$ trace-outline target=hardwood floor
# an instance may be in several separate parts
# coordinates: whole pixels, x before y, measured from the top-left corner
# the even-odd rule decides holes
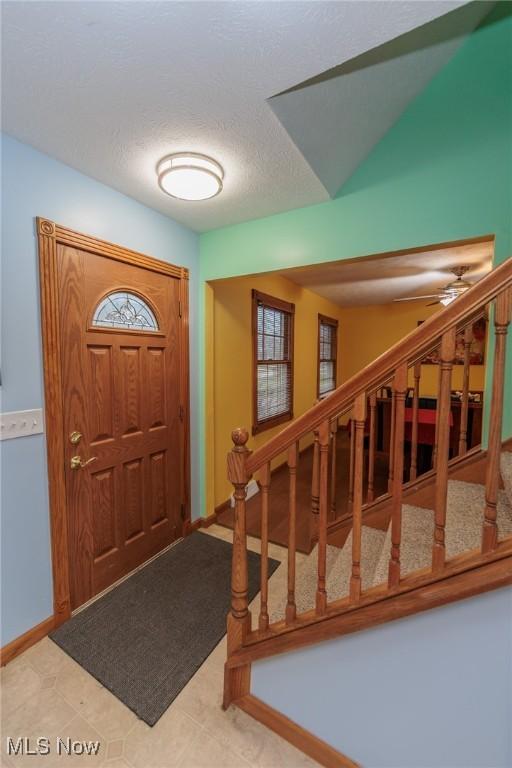
[[[297,548],[300,552],[309,553],[313,547],[310,534],[311,514],[311,481],[313,457],[313,450],[311,446],[300,454],[297,473],[297,515],[296,538]],[[282,465],[272,473],[269,497],[269,540],[283,546],[287,546],[288,530],[288,471],[286,465]],[[337,434],[336,471],[336,509],[334,514],[331,508],[331,503],[329,499],[329,521],[348,513],[348,491],[349,457],[350,449],[348,431],[340,429]],[[247,534],[260,537],[260,507],[261,497],[259,493],[246,503],[247,524]],[[376,497],[386,492],[388,472],[387,457],[376,456],[374,485]],[[217,514],[217,523],[233,529],[233,510],[229,508]],[[365,467],[364,497],[366,496],[366,469]],[[339,537],[331,543],[339,546]]]

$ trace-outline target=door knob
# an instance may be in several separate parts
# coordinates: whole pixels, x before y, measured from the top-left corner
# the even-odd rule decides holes
[[[70,468],[73,470],[82,469],[93,462],[98,458],[96,457],[92,457],[85,461],[82,460],[80,456],[76,455],[71,457],[70,464]]]

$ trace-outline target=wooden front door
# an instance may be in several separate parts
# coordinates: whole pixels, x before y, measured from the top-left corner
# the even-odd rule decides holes
[[[55,258],[59,307],[63,445],[71,608],[77,607],[180,537],[185,513],[186,475],[183,387],[184,365],[181,301],[183,278],[159,270],[160,261],[114,258],[91,250],[91,238],[85,249],[56,240]]]

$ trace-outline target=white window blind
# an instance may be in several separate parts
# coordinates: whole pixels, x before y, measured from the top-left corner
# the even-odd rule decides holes
[[[318,395],[322,396],[330,392],[336,388],[336,357],[337,335],[337,326],[336,321],[329,321],[319,318],[319,347]]]

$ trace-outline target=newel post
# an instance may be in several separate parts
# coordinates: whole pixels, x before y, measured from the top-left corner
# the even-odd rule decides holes
[[[250,478],[246,468],[246,462],[250,452],[246,446],[249,436],[247,430],[240,428],[233,431],[231,436],[234,446],[227,458],[228,478],[234,487],[234,520],[231,589],[231,609],[227,619],[227,653],[228,657],[241,647],[247,634],[251,628],[251,615],[248,609],[248,574],[246,528],[246,486]],[[226,664],[225,669],[223,707],[227,708],[231,702],[249,693],[250,681],[250,664],[230,669]]]

